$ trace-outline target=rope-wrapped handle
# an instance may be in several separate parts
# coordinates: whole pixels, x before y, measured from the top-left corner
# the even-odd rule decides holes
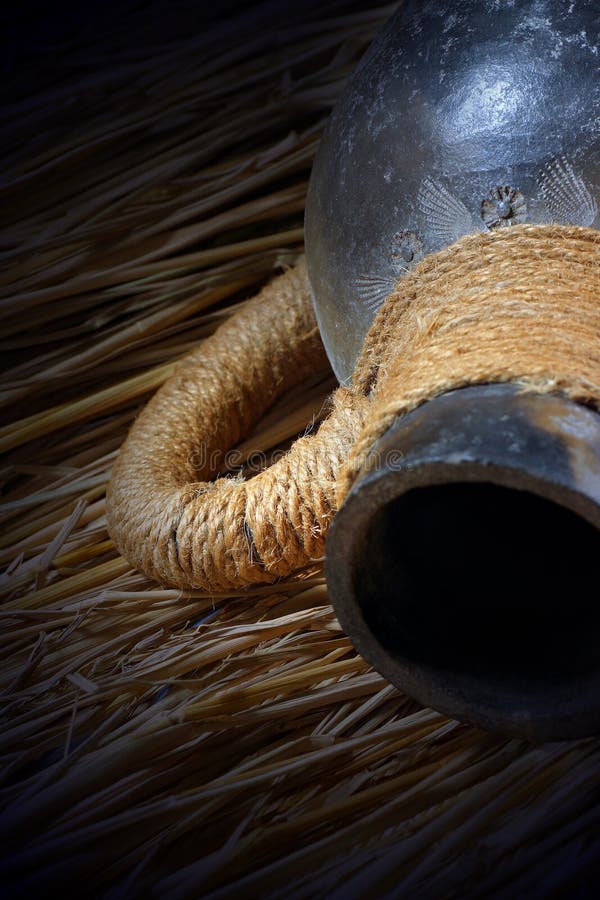
[[[342,387],[333,397],[331,414],[314,435],[300,438],[282,460],[246,481],[227,476],[211,482],[222,455],[237,444],[281,394],[325,365],[326,358],[315,319],[304,262],[273,281],[181,362],[173,376],[165,383],[137,418],[115,464],[107,499],[108,528],[118,549],[135,567],[164,584],[186,589],[225,590],[252,583],[273,581],[323,555],[325,535],[336,508],[335,487],[339,466],[347,457],[363,422],[357,399]]]
[[[600,409],[600,232],[590,228],[552,225],[521,225],[462,238],[455,244],[426,258],[399,282],[376,316],[356,367],[351,388],[339,388],[332,397],[332,410],[315,435],[299,439],[283,459],[246,482],[224,477],[212,482],[211,458],[233,448],[281,393],[324,363],[304,264],[275,280],[185,360],[137,419],[116,463],[108,497],[108,527],[119,550],[139,569],[161,582],[183,588],[223,590],[282,577],[323,554],[327,527],[376,441],[396,418],[441,393],[471,384],[515,382],[535,391],[558,393]]]

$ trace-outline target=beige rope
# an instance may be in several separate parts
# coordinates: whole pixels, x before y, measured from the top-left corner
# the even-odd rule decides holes
[[[284,576],[322,554],[327,528],[373,445],[395,419],[440,393],[470,384],[512,381],[537,392],[557,392],[600,409],[600,232],[587,228],[523,225],[463,238],[452,246],[426,258],[399,282],[380,310],[366,338],[350,389],[340,387],[331,398],[331,412],[315,435],[299,439],[284,458],[247,482],[226,478],[208,481],[215,473],[206,461],[237,444],[279,395],[323,363],[323,350],[319,339],[303,264],[280,277],[186,358],[137,419],[123,447],[113,473],[107,503],[109,530],[119,550],[134,566],[163,583],[184,588],[222,590]]]
[[[299,439],[285,457],[247,482],[229,477],[210,482],[225,453],[245,436],[279,395],[327,363],[314,315],[304,263],[274,281],[183,360],[177,370],[152,399],[135,422],[114,468],[107,499],[108,528],[119,551],[137,568],[166,585],[220,591],[254,582],[272,581],[324,554],[324,537],[335,510],[335,479],[341,462],[346,459],[364,421],[359,409],[367,403],[347,390],[339,390],[332,399],[332,413],[315,435]]]

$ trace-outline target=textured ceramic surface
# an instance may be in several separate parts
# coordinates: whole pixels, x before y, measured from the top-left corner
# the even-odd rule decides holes
[[[306,211],[306,239],[308,268],[321,332],[338,379],[348,380],[373,315],[398,278],[426,253],[440,249],[467,233],[503,227],[523,222],[599,225],[600,189],[600,4],[595,0],[461,0],[403,3],[364,57],[330,119],[314,165]]]

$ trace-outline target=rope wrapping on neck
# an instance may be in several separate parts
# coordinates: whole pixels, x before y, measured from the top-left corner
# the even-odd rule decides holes
[[[135,422],[116,462],[107,498],[108,527],[118,549],[134,566],[162,583],[184,589],[220,591],[283,577],[322,555],[327,528],[373,446],[395,419],[445,391],[480,383],[514,382],[529,390],[558,393],[600,409],[600,233],[592,228],[521,225],[482,234],[468,235],[450,247],[427,257],[400,281],[380,309],[366,337],[350,388],[340,387],[331,397],[331,412],[315,435],[300,438],[283,459],[246,482],[227,477],[211,481],[217,468],[210,464],[244,437],[279,395],[324,364],[324,351],[317,332],[304,263],[281,276],[183,360]]]

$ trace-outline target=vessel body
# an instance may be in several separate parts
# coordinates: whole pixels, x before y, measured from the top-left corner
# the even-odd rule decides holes
[[[306,209],[306,246],[308,270],[321,334],[338,379],[347,382],[376,311],[399,278],[425,254],[442,248],[465,234],[527,222],[597,226],[600,185],[600,12],[597,0],[516,0],[507,3],[496,0],[407,0],[400,7],[363,58],[329,120],[313,167]]]

